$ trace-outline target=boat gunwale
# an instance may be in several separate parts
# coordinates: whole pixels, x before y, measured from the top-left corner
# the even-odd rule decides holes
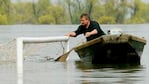
[[[84,43],[75,47],[74,48],[75,51],[77,51],[83,48],[88,47],[90,46],[101,42],[102,43],[126,43],[130,41],[128,40],[132,40],[143,43],[145,46],[146,42],[145,38],[142,37],[142,38],[132,35],[128,34],[119,34],[117,35],[104,35],[95,39],[92,40]],[[118,40],[115,40],[116,39]]]

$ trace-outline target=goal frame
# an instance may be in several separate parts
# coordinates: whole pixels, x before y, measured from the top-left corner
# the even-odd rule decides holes
[[[65,47],[65,52],[69,51],[69,37],[67,36],[54,36],[50,37],[19,37],[16,39],[17,43],[16,41],[17,51],[17,70],[18,84],[23,84],[23,53],[24,43],[44,43],[53,42],[57,42],[61,41],[65,42],[66,46]]]

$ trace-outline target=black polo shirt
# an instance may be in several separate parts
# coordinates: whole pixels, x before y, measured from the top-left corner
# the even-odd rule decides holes
[[[76,31],[73,31],[77,34],[75,35],[84,34],[84,36],[86,32],[90,32],[95,29],[97,29],[98,33],[94,35],[90,35],[92,36],[86,38],[88,42],[89,41],[92,40],[103,35],[105,35],[105,34],[101,29],[99,24],[95,21],[91,21],[89,27],[87,29],[86,26],[80,25]]]

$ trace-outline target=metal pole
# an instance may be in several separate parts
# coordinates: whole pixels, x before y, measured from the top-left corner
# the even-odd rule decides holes
[[[23,40],[18,38],[17,41],[17,74],[18,82],[17,80],[18,84],[23,84]]]
[[[54,42],[62,41],[66,42],[66,51],[64,52],[68,52],[69,50],[69,40],[68,42],[69,38],[70,37],[64,36],[59,36],[55,37],[23,37],[17,38],[17,74],[18,82],[17,80],[18,84],[23,84],[23,43],[39,43]],[[68,58],[67,59],[68,61]]]

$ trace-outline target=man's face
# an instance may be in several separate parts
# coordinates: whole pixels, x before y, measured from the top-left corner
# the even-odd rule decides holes
[[[81,25],[86,26],[87,26],[87,25],[89,22],[89,20],[84,17],[83,16],[80,20]]]

